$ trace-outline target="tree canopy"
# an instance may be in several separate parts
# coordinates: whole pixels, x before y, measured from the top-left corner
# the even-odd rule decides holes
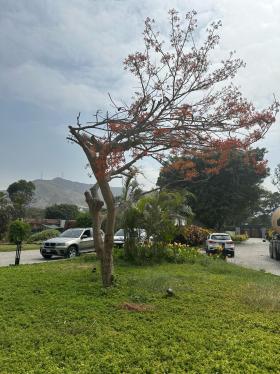
[[[20,180],[18,181],[13,183],[7,188],[8,195],[13,205],[15,212],[16,217],[20,218],[24,218],[25,217],[26,209],[28,206],[32,201],[34,197],[35,191],[35,185],[30,180],[29,182],[25,180]]]
[[[244,66],[243,60],[234,57],[234,53],[230,53],[228,57],[215,64],[211,62],[213,51],[219,43],[220,22],[214,22],[206,29],[204,41],[198,42],[196,12],[190,11],[181,19],[177,11],[169,10],[169,38],[164,39],[157,31],[155,21],[149,18],[146,19],[144,31],[144,50],[129,54],[124,63],[124,68],[134,76],[136,89],[132,94],[131,102],[127,104],[120,100],[115,100],[110,96],[113,112],[103,114],[98,110],[93,120],[83,125],[78,114],[76,126],[69,126],[69,139],[80,146],[84,152],[97,183],[91,191],[86,193],[86,199],[95,224],[94,237],[96,249],[100,256],[103,285],[110,285],[112,281],[112,273],[113,265],[112,258],[113,238],[116,212],[114,199],[109,183],[115,177],[125,174],[136,162],[144,157],[150,156],[162,163],[170,152],[177,156],[185,156],[194,155],[202,150],[219,148],[226,158],[229,151],[234,148],[245,148],[263,137],[275,120],[279,104],[275,100],[267,109],[257,110],[251,102],[246,99],[232,81],[239,69]],[[101,237],[98,229],[101,224],[100,214],[103,204],[96,193],[99,187],[107,208],[107,216],[104,242]]]
[[[197,221],[211,228],[220,229],[224,226],[229,225],[239,225],[251,215],[258,205],[262,190],[260,185],[263,180],[268,174],[268,169],[264,159],[265,149],[256,148],[248,151],[236,150],[232,150],[224,164],[215,174],[208,174],[207,169],[213,167],[213,160],[220,162],[219,158],[224,156],[218,152],[210,156],[211,162],[207,161],[204,155],[201,158],[195,157],[183,160],[173,158],[165,166],[162,170],[157,184],[162,187],[175,188],[182,188],[192,192],[196,197],[195,201],[191,204],[195,214]],[[190,165],[185,161],[189,161],[196,173],[196,176],[186,180]]]
[[[280,193],[278,192],[273,192],[263,189],[261,192],[259,203],[252,215],[252,216],[249,221],[249,223],[262,225],[265,227],[269,227],[271,226],[271,222],[272,214],[276,209],[280,207]]]
[[[92,226],[92,220],[90,215],[89,212],[80,212],[76,217],[76,227],[80,227],[84,228]]]
[[[79,213],[78,207],[76,205],[72,204],[55,204],[53,205],[45,208],[45,218],[52,219],[59,219],[72,220],[76,219]]]
[[[0,191],[0,240],[1,240],[3,236],[7,231],[9,223],[13,215],[13,209],[11,205],[9,203],[6,193]]]
[[[191,221],[193,214],[189,204],[190,196],[188,193],[165,191],[156,191],[148,195],[144,196],[137,202],[136,207],[139,213],[138,219],[140,227],[146,230],[148,237],[153,236],[153,240],[156,241],[168,242],[175,238],[176,234],[178,234],[178,227],[183,223]]]
[[[11,222],[9,226],[9,241],[13,243],[20,243],[26,239],[28,238],[31,233],[31,226],[27,223],[18,219],[16,220]]]

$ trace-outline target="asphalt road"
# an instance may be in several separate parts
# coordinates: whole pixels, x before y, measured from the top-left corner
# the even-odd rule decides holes
[[[276,275],[280,275],[280,262],[270,258],[269,255],[269,241],[264,242],[260,239],[256,238],[250,238],[245,242],[241,244],[235,245],[235,257],[232,259],[228,259],[228,261],[245,267],[254,269],[258,270],[262,270]]]
[[[48,261],[52,261],[60,259],[63,259],[58,257],[54,259],[51,259],[47,260],[42,257],[40,253],[38,248],[38,250],[26,250],[21,252],[20,264],[27,264],[40,263]],[[15,251],[11,251],[13,252],[1,252],[0,255],[0,267],[7,266],[14,264],[15,260]]]
[[[258,270],[262,270],[276,275],[280,275],[280,261],[277,261],[270,258],[268,249],[269,247],[269,241],[264,242],[260,239],[254,238],[250,238],[244,243],[236,245],[235,250],[235,257],[232,259],[228,259],[228,261],[245,267],[254,269]],[[61,258],[56,258],[48,260],[44,259],[40,254],[39,250],[29,250],[21,252],[21,259],[20,263],[23,264],[42,263],[48,261],[54,261],[61,260]],[[4,252],[0,253],[0,266],[9,266],[10,264],[14,264],[15,256],[15,251],[11,252]]]

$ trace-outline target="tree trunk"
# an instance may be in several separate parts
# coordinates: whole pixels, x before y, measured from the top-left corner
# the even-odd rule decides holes
[[[108,287],[112,285],[113,277],[113,258],[112,254],[113,250],[113,245],[116,209],[115,208],[114,198],[107,180],[103,179],[98,181],[97,184],[91,188],[90,192],[85,192],[85,196],[93,222],[94,244],[96,250],[97,256],[100,260],[101,264],[101,273],[102,283],[104,287]],[[101,210],[104,203],[100,199],[97,192],[99,187],[107,207],[107,217],[104,242],[102,239],[100,233],[101,221],[102,223],[101,214]]]
[[[114,198],[107,180],[103,179],[98,181],[101,192],[107,207],[107,218],[106,222],[105,235],[103,249],[101,256],[101,271],[103,286],[108,287],[112,285],[113,277],[113,258],[112,254],[113,252],[114,236],[115,220],[116,210],[115,205]]]
[[[101,269],[102,283],[104,287],[109,287],[112,285],[113,279],[113,261],[112,250],[112,246],[108,247],[104,246],[104,250],[101,259]]]
[[[98,184],[95,184],[90,190],[90,192],[86,191],[85,194],[86,201],[88,205],[90,214],[92,219],[92,224],[94,240],[94,246],[98,258],[101,258],[104,244],[102,239],[100,230],[102,221],[101,216],[101,210],[104,204],[100,199],[98,195],[98,188],[99,188]]]

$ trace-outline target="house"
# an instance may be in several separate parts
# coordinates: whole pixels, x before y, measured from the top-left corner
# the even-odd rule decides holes
[[[25,221],[31,225],[31,228],[32,232],[36,232],[41,231],[47,229],[56,229],[62,231],[72,227],[75,227],[76,222],[75,220],[71,220],[53,219],[34,218],[28,219],[28,217]]]

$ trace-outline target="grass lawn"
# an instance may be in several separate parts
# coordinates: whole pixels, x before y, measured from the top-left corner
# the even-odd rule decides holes
[[[16,245],[14,244],[4,243],[0,243],[0,252],[4,252],[15,251],[16,249]],[[22,250],[38,250],[40,248],[40,244],[30,244],[24,243],[22,246]]]
[[[108,290],[101,288],[99,280],[99,269],[93,273],[92,268],[96,265],[94,256],[88,255],[72,260],[0,269],[0,374],[76,373],[87,374],[104,373],[240,373],[280,373],[280,278],[263,272],[244,269],[221,261],[206,258],[191,264],[167,264],[143,267],[116,265],[116,285]],[[164,297],[167,287],[172,287],[176,297]]]

